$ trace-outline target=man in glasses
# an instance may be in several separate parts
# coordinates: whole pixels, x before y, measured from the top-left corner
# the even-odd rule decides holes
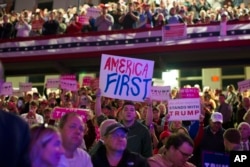
[[[157,154],[152,157],[149,158],[148,161],[151,167],[168,167],[172,166],[179,167],[194,167],[194,165],[188,161],[192,156],[193,154],[194,144],[192,139],[186,134],[181,133],[177,133],[175,134],[171,134],[167,141],[165,145],[166,151],[162,154]]]
[[[115,167],[129,166],[138,167],[149,167],[149,166],[146,159],[140,155],[141,154],[130,152],[127,148],[126,150],[127,144],[127,135],[128,131],[126,127],[122,124],[115,121],[116,122],[109,123],[109,127],[108,125],[104,131],[103,129],[104,136],[102,137],[104,144],[100,146],[96,152],[92,155],[92,162],[94,167],[106,166]]]

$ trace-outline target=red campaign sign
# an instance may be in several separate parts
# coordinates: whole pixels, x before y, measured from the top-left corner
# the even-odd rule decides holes
[[[197,88],[183,88],[181,89],[180,90],[180,94],[181,98],[199,98],[200,97],[199,94],[199,89]]]
[[[91,86],[91,82],[93,78],[90,76],[85,76],[84,78],[83,76],[82,85],[83,86]]]
[[[96,79],[92,79],[91,82],[91,86],[93,90],[95,90],[99,88],[99,78],[94,78]]]
[[[72,74],[68,74],[70,75],[63,75],[59,78],[62,80],[76,80],[76,75]]]
[[[59,119],[65,114],[71,112],[75,112],[81,116],[83,120],[83,122],[87,123],[86,122],[88,117],[88,112],[90,111],[86,109],[74,108],[69,108],[55,107],[53,110],[52,114],[52,118],[55,119]]]

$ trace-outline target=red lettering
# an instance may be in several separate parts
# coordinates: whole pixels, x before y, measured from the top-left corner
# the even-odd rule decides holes
[[[111,71],[113,71],[113,68],[116,68],[116,73],[117,71],[117,70],[119,63],[119,59],[116,60],[115,58],[112,58],[112,62],[111,67],[112,65]]]
[[[125,65],[124,66],[125,62],[124,64],[125,60],[126,59],[121,59],[120,62],[119,71],[120,73],[124,73],[125,71],[124,67]],[[126,67],[125,66],[125,68],[126,68]]]
[[[131,65],[132,67],[132,61],[131,60],[127,60],[127,67],[126,72],[130,77],[132,70]]]
[[[199,114],[201,112],[199,110],[195,110],[195,115]]]
[[[147,75],[148,69],[148,64],[146,64],[143,71],[141,76],[144,76],[146,79]]]
[[[187,115],[194,115],[194,111],[192,109],[191,111],[187,111]]]
[[[135,66],[135,74],[138,76],[140,76],[142,72],[141,71],[138,66],[142,66],[142,64],[141,63],[137,63]]]
[[[180,115],[179,111],[175,111],[175,116],[179,116]]]
[[[107,67],[108,69],[109,71],[110,69],[110,67],[111,63],[110,65],[111,59],[110,57],[109,57],[106,62],[104,67],[104,71]]]

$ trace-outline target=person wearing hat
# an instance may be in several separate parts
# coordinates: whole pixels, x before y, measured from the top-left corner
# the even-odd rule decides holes
[[[138,167],[149,167],[149,166],[146,159],[139,154],[138,153],[134,153],[126,149],[127,143],[127,138],[128,130],[125,126],[120,123],[116,122],[109,122],[106,128],[102,128],[101,131],[102,135],[103,135],[102,139],[104,144],[100,146],[94,155],[92,155],[92,162],[94,167],[99,167],[101,166],[106,167],[110,166],[121,167],[129,166]]]
[[[30,126],[37,123],[43,124],[44,123],[44,119],[42,115],[38,114],[37,115],[38,104],[39,106],[38,102],[33,100],[33,101],[30,102],[29,108],[29,112],[27,113],[22,114],[21,116]]]
[[[114,25],[114,20],[113,16],[108,13],[108,6],[106,5],[101,5],[101,15],[96,18],[95,25],[97,27],[97,31],[111,31],[112,29],[113,23]]]
[[[203,127],[203,123],[200,123],[200,127],[198,131],[198,133],[195,140],[196,148],[194,152],[194,157],[191,159],[194,164],[198,166],[201,166],[202,152],[207,151],[211,152],[224,153],[225,149],[224,144],[224,140],[223,135],[225,131],[225,130],[222,126],[223,120],[223,116],[222,114],[218,112],[213,112],[210,118],[209,125],[208,125],[205,127]]]

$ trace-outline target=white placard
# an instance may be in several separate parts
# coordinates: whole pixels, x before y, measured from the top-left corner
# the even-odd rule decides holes
[[[46,84],[46,88],[59,88],[60,83],[60,79],[58,78],[48,78]]]
[[[62,79],[61,81],[60,79],[60,84],[61,88],[66,90],[73,91],[77,91],[78,90],[77,81],[75,80],[66,80]]]
[[[250,79],[248,80],[241,81],[237,83],[238,85],[238,90],[241,92],[245,91],[249,89],[250,89]]]
[[[150,96],[152,100],[164,101],[168,101],[170,99],[170,95],[171,87],[169,86],[152,86],[151,91],[151,96]]]
[[[33,91],[32,90],[32,83],[21,83],[20,81],[19,86],[19,90],[23,92]]]
[[[13,95],[13,91],[12,82],[6,82],[2,84],[1,89],[1,93],[0,94],[3,95]]]

